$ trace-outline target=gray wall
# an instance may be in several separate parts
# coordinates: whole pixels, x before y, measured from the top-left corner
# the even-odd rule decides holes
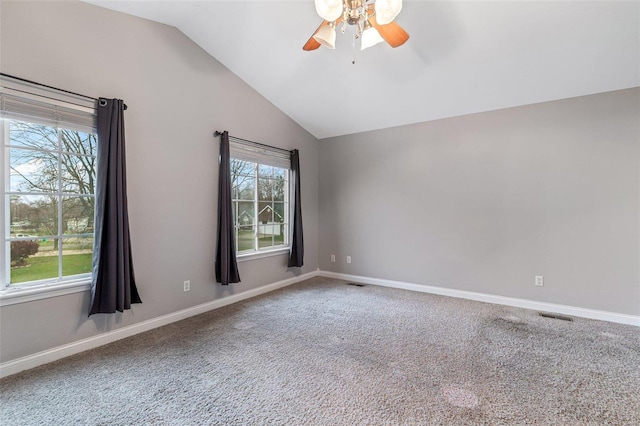
[[[139,291],[144,303],[123,314],[95,316],[87,320],[89,293],[79,293],[0,308],[0,362],[6,361],[166,314],[317,269],[318,141],[223,66],[174,28],[78,2],[2,2],[0,6],[0,71],[87,95],[123,98],[129,107],[126,116],[129,202],[133,252]],[[218,140],[211,135],[214,129],[227,130],[233,135],[284,148],[300,150],[303,188],[302,199],[305,234],[305,267],[300,270],[286,268],[286,255],[240,263],[242,283],[224,288],[214,282],[214,265],[216,234]],[[182,282],[191,279],[191,292],[183,293]]]
[[[640,315],[640,118],[640,88],[564,100],[322,140],[320,154],[320,268],[324,270],[540,301],[635,315]],[[544,275],[544,287],[534,287],[534,275]],[[337,254],[337,263],[330,263],[331,253]],[[347,255],[352,256],[353,264],[344,262]]]

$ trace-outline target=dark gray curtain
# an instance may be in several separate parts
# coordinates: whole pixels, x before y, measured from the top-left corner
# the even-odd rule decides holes
[[[112,313],[130,308],[131,303],[141,303],[135,282],[130,241],[126,185],[126,176],[124,114],[125,105],[122,100],[100,98],[97,111],[97,130],[98,140],[95,219],[95,228],[91,301],[89,315],[100,313]]]
[[[291,166],[292,182],[294,193],[294,212],[293,223],[292,246],[288,266],[291,267],[302,267],[304,255],[303,232],[301,206],[301,197],[299,155],[297,148],[296,150],[291,151]]]
[[[217,239],[217,248],[215,266],[216,280],[223,285],[240,282],[240,278],[236,258],[235,237],[234,224],[232,210],[231,177],[230,164],[229,141],[228,131],[224,131],[221,135],[220,145],[219,166],[218,216]]]

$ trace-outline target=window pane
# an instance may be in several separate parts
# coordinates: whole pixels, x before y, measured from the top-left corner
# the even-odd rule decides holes
[[[254,216],[255,210],[255,203],[251,202],[238,202],[238,207],[237,224],[244,226],[251,225],[255,224]]]
[[[255,226],[238,226],[238,245],[237,250],[238,252],[250,250],[255,250]]]
[[[271,224],[269,225],[259,225],[260,229],[259,238],[259,248],[265,248],[274,246],[273,239],[272,229],[275,225]]]
[[[287,215],[288,204],[284,203],[276,202],[274,205],[274,222],[278,223],[278,232],[274,234],[274,246],[282,245],[286,244],[285,235],[288,226],[286,221]]]
[[[255,170],[256,164],[251,162],[235,159],[231,159],[231,177],[233,182],[237,176],[249,176],[253,177],[255,174]]]
[[[285,184],[286,182],[283,176],[277,176],[273,181],[273,200],[276,201],[285,201],[285,189],[286,191]]]
[[[37,239],[22,241],[11,241],[10,245],[11,259],[11,273],[10,280],[11,284],[15,284],[30,281],[57,278],[59,269],[58,262],[58,240],[38,240]]]
[[[274,203],[274,222],[280,223],[284,223],[285,221],[285,203],[281,203],[278,202]]]
[[[238,176],[236,179],[237,195],[237,199],[244,200],[249,200],[253,201],[255,198],[255,180],[254,176]]]
[[[94,185],[96,161],[96,157],[84,157],[73,155],[61,155],[61,173],[62,191],[67,193],[90,194],[94,194]]]
[[[274,236],[280,234],[280,226],[274,222],[274,207],[273,203],[259,202],[259,224],[258,229],[259,247],[262,248],[274,246]]]
[[[273,201],[274,185],[275,180],[261,178],[259,176],[258,181],[258,197],[260,201]]]
[[[65,129],[61,129],[60,134],[61,150],[65,152],[94,156],[97,155],[97,135],[76,130]]]
[[[277,228],[275,228],[274,237],[274,245],[276,246],[285,244],[285,239],[286,223],[281,223],[283,224],[273,225]]]
[[[11,148],[10,153],[9,188],[11,192],[50,192],[57,191],[58,187],[58,163],[56,154],[50,152]]]
[[[50,150],[58,150],[58,132],[56,128],[44,125],[20,121],[12,120],[9,123],[10,132],[9,137],[9,144],[15,146],[22,146]]]
[[[8,195],[10,207],[9,215],[10,223],[10,232],[13,237],[19,234],[30,234],[27,236],[45,236],[56,235],[58,232],[58,215],[57,211],[58,201],[57,197],[46,195],[38,196],[30,195],[26,196],[16,195]]]
[[[91,273],[92,269],[93,237],[80,237],[78,238],[64,238],[62,248],[62,260],[63,276],[66,276]]]
[[[259,216],[258,220],[260,224],[267,224],[273,221],[273,203],[259,202]]]
[[[62,215],[63,233],[66,234],[77,234],[94,233],[94,197],[88,197],[78,196],[76,197],[63,197]]]
[[[59,246],[59,240],[56,238],[45,238],[38,240],[39,244],[39,254],[49,256],[57,256],[59,249],[58,244]]]
[[[271,166],[264,165],[260,164],[259,166],[258,164],[258,177],[261,178],[271,178],[273,175],[273,167]]]

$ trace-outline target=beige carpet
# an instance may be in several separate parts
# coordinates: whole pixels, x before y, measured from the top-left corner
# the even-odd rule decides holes
[[[213,424],[238,425],[412,425],[416,424],[488,425],[559,424],[568,425],[640,425],[640,330],[635,327],[576,318],[573,322],[541,317],[532,311],[373,286],[356,287],[334,279],[316,278],[273,293],[255,298],[71,357],[0,381],[0,424],[5,425],[190,425]]]

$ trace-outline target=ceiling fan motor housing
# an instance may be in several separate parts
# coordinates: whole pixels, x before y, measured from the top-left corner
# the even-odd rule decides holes
[[[362,16],[366,15],[366,13],[363,9],[363,0],[351,0],[348,8],[346,11],[347,16],[346,19],[349,25],[357,25],[359,22]]]

